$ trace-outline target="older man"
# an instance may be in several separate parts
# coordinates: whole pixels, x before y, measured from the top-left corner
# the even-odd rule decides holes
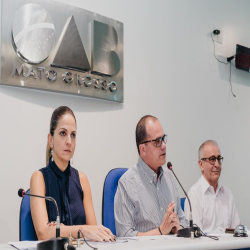
[[[118,188],[116,193],[114,206],[115,212],[115,220],[117,236],[135,236],[156,235],[176,233],[178,229],[189,225],[180,206],[179,195],[171,172],[167,169],[162,167],[165,163],[166,151],[166,136],[158,119],[152,116],[144,116],[138,123],[136,129],[136,141],[139,154],[138,163],[132,167],[123,175],[119,181]]]
[[[200,147],[198,153],[199,158],[198,162],[202,175],[198,181],[198,182],[193,185],[188,193],[192,206],[193,221],[200,227],[202,231],[206,232],[223,231],[227,228],[235,228],[240,222],[240,221],[235,205],[234,199],[230,190],[219,182],[219,179],[221,172],[223,158],[221,155],[219,147],[216,141],[212,140],[207,140]],[[185,206],[185,214],[188,219],[190,213],[188,201],[186,199]]]

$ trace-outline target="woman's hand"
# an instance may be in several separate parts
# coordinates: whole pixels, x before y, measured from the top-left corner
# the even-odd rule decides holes
[[[100,242],[107,241],[105,242],[115,241],[115,237],[109,229],[101,225],[94,226],[92,225],[83,225],[81,229],[82,232],[84,237],[94,241],[98,241]]]

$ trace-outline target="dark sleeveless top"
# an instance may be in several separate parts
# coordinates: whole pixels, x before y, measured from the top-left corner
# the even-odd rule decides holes
[[[70,166],[69,162],[67,169],[63,172],[58,168],[54,161],[50,161],[47,167],[40,169],[44,177],[45,184],[46,190],[46,196],[51,196],[56,200],[59,210],[61,223],[68,225],[82,225],[86,224],[86,220],[85,211],[83,205],[83,191],[80,182],[79,174],[77,170]],[[57,214],[55,205],[50,201],[46,200],[46,204],[49,222],[56,221]]]

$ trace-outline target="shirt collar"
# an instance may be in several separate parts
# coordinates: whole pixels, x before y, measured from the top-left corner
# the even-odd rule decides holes
[[[142,171],[145,175],[151,184],[152,184],[153,181],[156,185],[157,177],[157,175],[143,160],[139,155],[138,161],[138,165],[141,167]],[[161,167],[159,167],[158,172],[159,170],[159,175],[158,180],[161,181],[161,178],[163,174],[163,168]]]
[[[205,194],[208,189],[209,191],[214,193],[214,190],[212,186],[210,186],[210,185],[203,175],[202,175],[199,180],[199,181],[201,184],[201,189],[203,194]],[[220,190],[223,191],[223,189],[224,191],[223,186],[219,180],[218,183],[218,187],[217,185],[216,196]]]
[[[55,162],[50,160],[49,165],[53,171],[60,179],[64,179],[68,177],[69,176],[71,171],[70,166],[71,168],[70,163],[71,162],[69,162],[67,167],[65,171],[64,172],[59,169]]]
[[[219,180],[218,183],[216,194],[221,190],[222,191],[224,191],[224,188],[221,182]]]

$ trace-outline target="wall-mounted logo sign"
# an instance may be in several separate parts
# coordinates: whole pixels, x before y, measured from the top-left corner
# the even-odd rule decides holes
[[[48,12],[41,6],[37,4],[25,4],[17,11],[14,17],[12,28],[12,38],[13,46],[18,56],[25,62],[32,64],[39,64],[47,59],[54,45],[54,37],[55,28],[52,20]]]
[[[1,44],[1,84],[31,88],[68,93],[104,99],[120,102],[123,102],[123,24],[119,22],[82,9],[55,2],[43,0],[32,1],[18,0],[3,0],[2,3],[1,25],[2,29]]]

